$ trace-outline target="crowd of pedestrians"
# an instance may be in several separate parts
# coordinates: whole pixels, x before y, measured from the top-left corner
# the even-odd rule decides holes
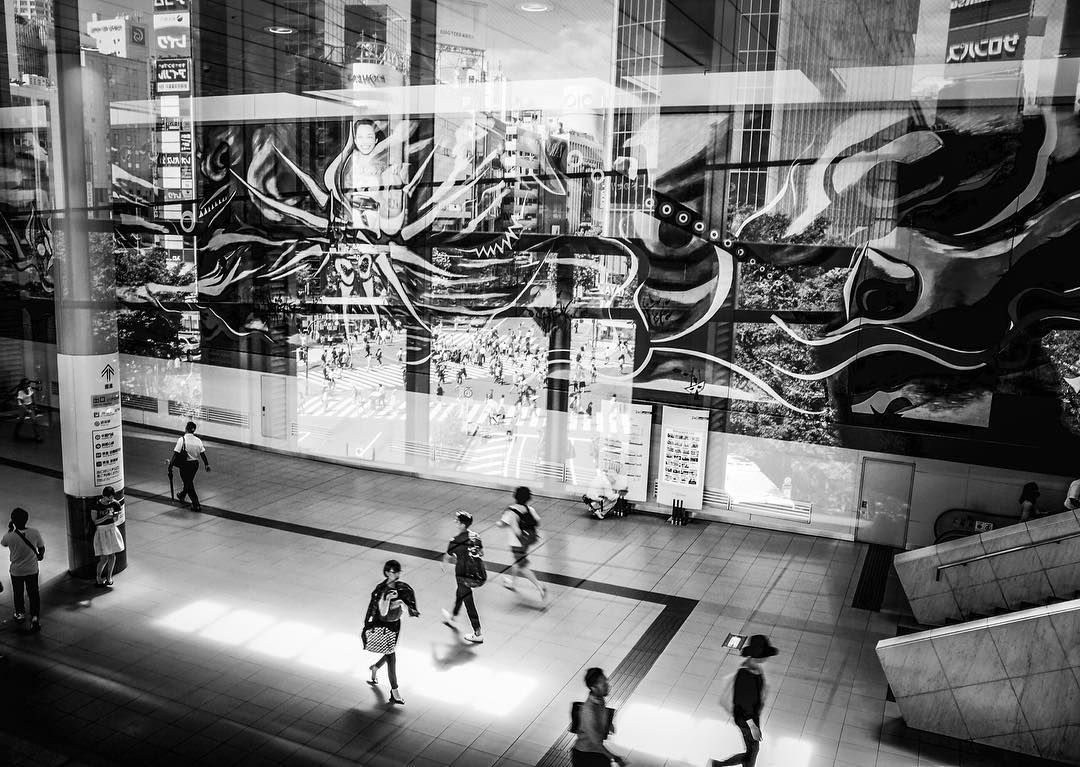
[[[370,594],[360,634],[363,649],[379,657],[369,667],[369,684],[378,688],[380,671],[385,667],[390,690],[389,705],[405,706],[399,687],[397,651],[404,616],[421,617],[415,590],[403,580],[402,563],[392,559],[384,563],[381,579]],[[464,509],[454,512],[455,535],[448,542],[442,562],[453,565],[455,591],[452,609],[442,609],[443,622],[458,634],[458,616],[464,608],[472,630],[460,639],[477,646],[485,640],[474,593],[488,581],[483,542],[473,527],[474,514]],[[743,738],[745,750],[722,761],[712,760],[711,765],[755,765],[762,738],[761,719],[765,690],[762,662],[778,652],[764,636],[754,635],[743,649],[744,663],[733,676],[722,707],[729,711]],[[615,732],[615,709],[608,707],[609,681],[601,668],[589,668],[585,675],[586,700],[573,704],[570,713],[570,730],[576,735],[571,751],[572,765],[583,767],[626,765],[629,761],[607,749],[606,739]],[[0,543],[9,553],[15,620],[31,632],[41,632],[40,612],[39,563],[45,556],[45,543],[39,530],[29,526],[29,514],[24,508],[15,508]],[[500,512],[495,525],[505,529],[512,562],[502,581],[506,588],[516,590],[519,577],[531,584],[539,596],[541,606],[547,605],[548,591],[529,565],[530,550],[540,541],[540,517],[533,506],[530,488],[520,487],[514,491],[513,502]],[[105,487],[89,514],[94,529],[93,550],[98,559],[95,582],[98,587],[112,587],[116,556],[126,547],[119,528],[125,522],[124,498],[111,487]],[[179,468],[184,485],[176,499],[190,498],[194,512],[201,509],[194,482],[200,459],[209,472],[210,468],[203,441],[195,436],[196,424],[190,421],[176,443],[169,464],[170,480],[173,468]]]

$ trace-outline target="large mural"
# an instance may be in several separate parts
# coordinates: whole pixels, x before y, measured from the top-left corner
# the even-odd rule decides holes
[[[595,379],[632,388],[634,399],[711,407],[721,430],[816,443],[920,454],[934,437],[968,436],[957,450],[984,444],[983,462],[1000,445],[1070,446],[1080,429],[1080,268],[1071,257],[1080,206],[1075,170],[1080,149],[1080,120],[1071,110],[1015,106],[938,109],[930,119],[916,109],[851,110],[789,167],[778,170],[773,196],[761,205],[740,208],[727,196],[726,170],[710,170],[719,119],[663,143],[647,161],[585,164],[565,132],[541,132],[531,165],[488,115],[459,119],[437,132],[429,119],[380,116],[313,124],[209,125],[201,129],[198,156],[197,269],[122,289],[121,304],[173,318],[198,310],[204,348],[244,344],[248,351],[291,358],[310,338],[311,318],[323,315],[348,334],[351,321],[406,331],[410,349],[402,363],[421,371],[431,392],[436,388],[432,359],[441,327],[468,327],[481,338],[510,318],[530,318],[548,339],[543,380],[574,377],[571,331],[581,319],[625,324],[618,367],[591,373]],[[37,214],[5,217],[0,246],[9,273],[34,271],[40,293],[51,291],[49,233]],[[118,218],[121,238],[176,231],[138,207]],[[607,220],[569,230],[566,211],[583,199],[606,209]],[[535,206],[562,212],[535,227]],[[645,190],[639,195],[615,195],[630,184]]]

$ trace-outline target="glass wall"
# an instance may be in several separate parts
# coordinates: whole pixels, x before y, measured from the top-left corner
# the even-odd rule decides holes
[[[563,494],[624,475],[639,502],[667,504],[663,467],[679,456],[668,438],[682,410],[704,413],[706,438],[685,471],[705,508],[722,514],[751,508],[826,534],[853,535],[861,459],[870,453],[1068,475],[1080,432],[1080,276],[1071,257],[1076,219],[1080,10],[1063,0],[904,0],[879,4],[842,0],[550,0],[241,0],[224,4],[192,0],[38,0],[4,5],[0,92],[3,372],[10,385],[27,371],[47,381],[59,223],[65,162],[84,162],[93,247],[113,253],[126,420],[162,428],[196,416],[208,433],[305,455],[469,481],[525,483]],[[86,148],[72,155],[60,128],[80,120]],[[83,114],[61,107],[78,83]],[[77,25],[79,72],[71,75],[72,25]]]

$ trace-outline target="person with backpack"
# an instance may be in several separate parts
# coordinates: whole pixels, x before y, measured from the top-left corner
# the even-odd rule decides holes
[[[532,497],[529,487],[518,487],[514,492],[515,502],[506,509],[497,524],[508,529],[509,543],[513,560],[511,567],[511,575],[503,577],[503,584],[507,589],[516,590],[516,582],[518,575],[531,583],[539,592],[542,602],[546,601],[547,592],[529,567],[528,558],[529,549],[538,541],[539,518],[534,508],[528,504]]]
[[[571,711],[571,732],[577,736],[571,751],[572,763],[573,767],[609,767],[613,761],[620,767],[630,764],[625,758],[615,755],[607,749],[604,742],[609,735],[614,733],[614,710],[606,707],[606,697],[609,692],[609,683],[602,669],[594,667],[587,670],[584,679],[589,692],[586,701],[573,704]]]
[[[457,631],[456,619],[462,607],[465,606],[473,631],[462,638],[466,641],[476,644],[484,643],[480,621],[472,591],[486,582],[487,576],[483,561],[483,545],[479,535],[470,529],[474,517],[463,509],[454,513],[459,532],[450,540],[443,562],[455,562],[456,593],[453,611],[442,610],[444,624]]]
[[[745,750],[724,760],[711,760],[711,767],[724,767],[736,765],[755,767],[762,737],[760,721],[765,695],[765,685],[761,661],[774,656],[779,652],[769,641],[767,637],[759,634],[751,636],[742,650],[742,654],[746,659],[733,677],[731,688],[725,695],[730,694],[730,712],[743,737]],[[721,700],[721,705],[728,710],[729,701]]]
[[[185,503],[185,496],[190,496],[193,511],[197,512],[201,511],[201,506],[194,484],[194,479],[199,468],[199,462],[200,456],[207,472],[211,471],[203,441],[195,435],[197,426],[192,420],[186,424],[185,433],[177,440],[169,466],[170,470],[174,467],[179,468],[181,479],[183,484],[180,492],[176,494],[176,500]]]
[[[9,568],[14,594],[14,620],[21,623],[26,617],[26,605],[24,599],[24,593],[29,602],[30,632],[37,632],[41,631],[40,618],[39,563],[44,559],[45,551],[44,541],[39,531],[28,526],[29,516],[27,510],[17,506],[11,513],[8,531],[0,540],[0,545],[9,549],[10,564]]]

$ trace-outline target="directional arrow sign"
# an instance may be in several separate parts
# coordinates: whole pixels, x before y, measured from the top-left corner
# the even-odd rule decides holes
[[[110,383],[116,372],[111,364],[107,364],[102,370],[100,376],[105,379]]]

